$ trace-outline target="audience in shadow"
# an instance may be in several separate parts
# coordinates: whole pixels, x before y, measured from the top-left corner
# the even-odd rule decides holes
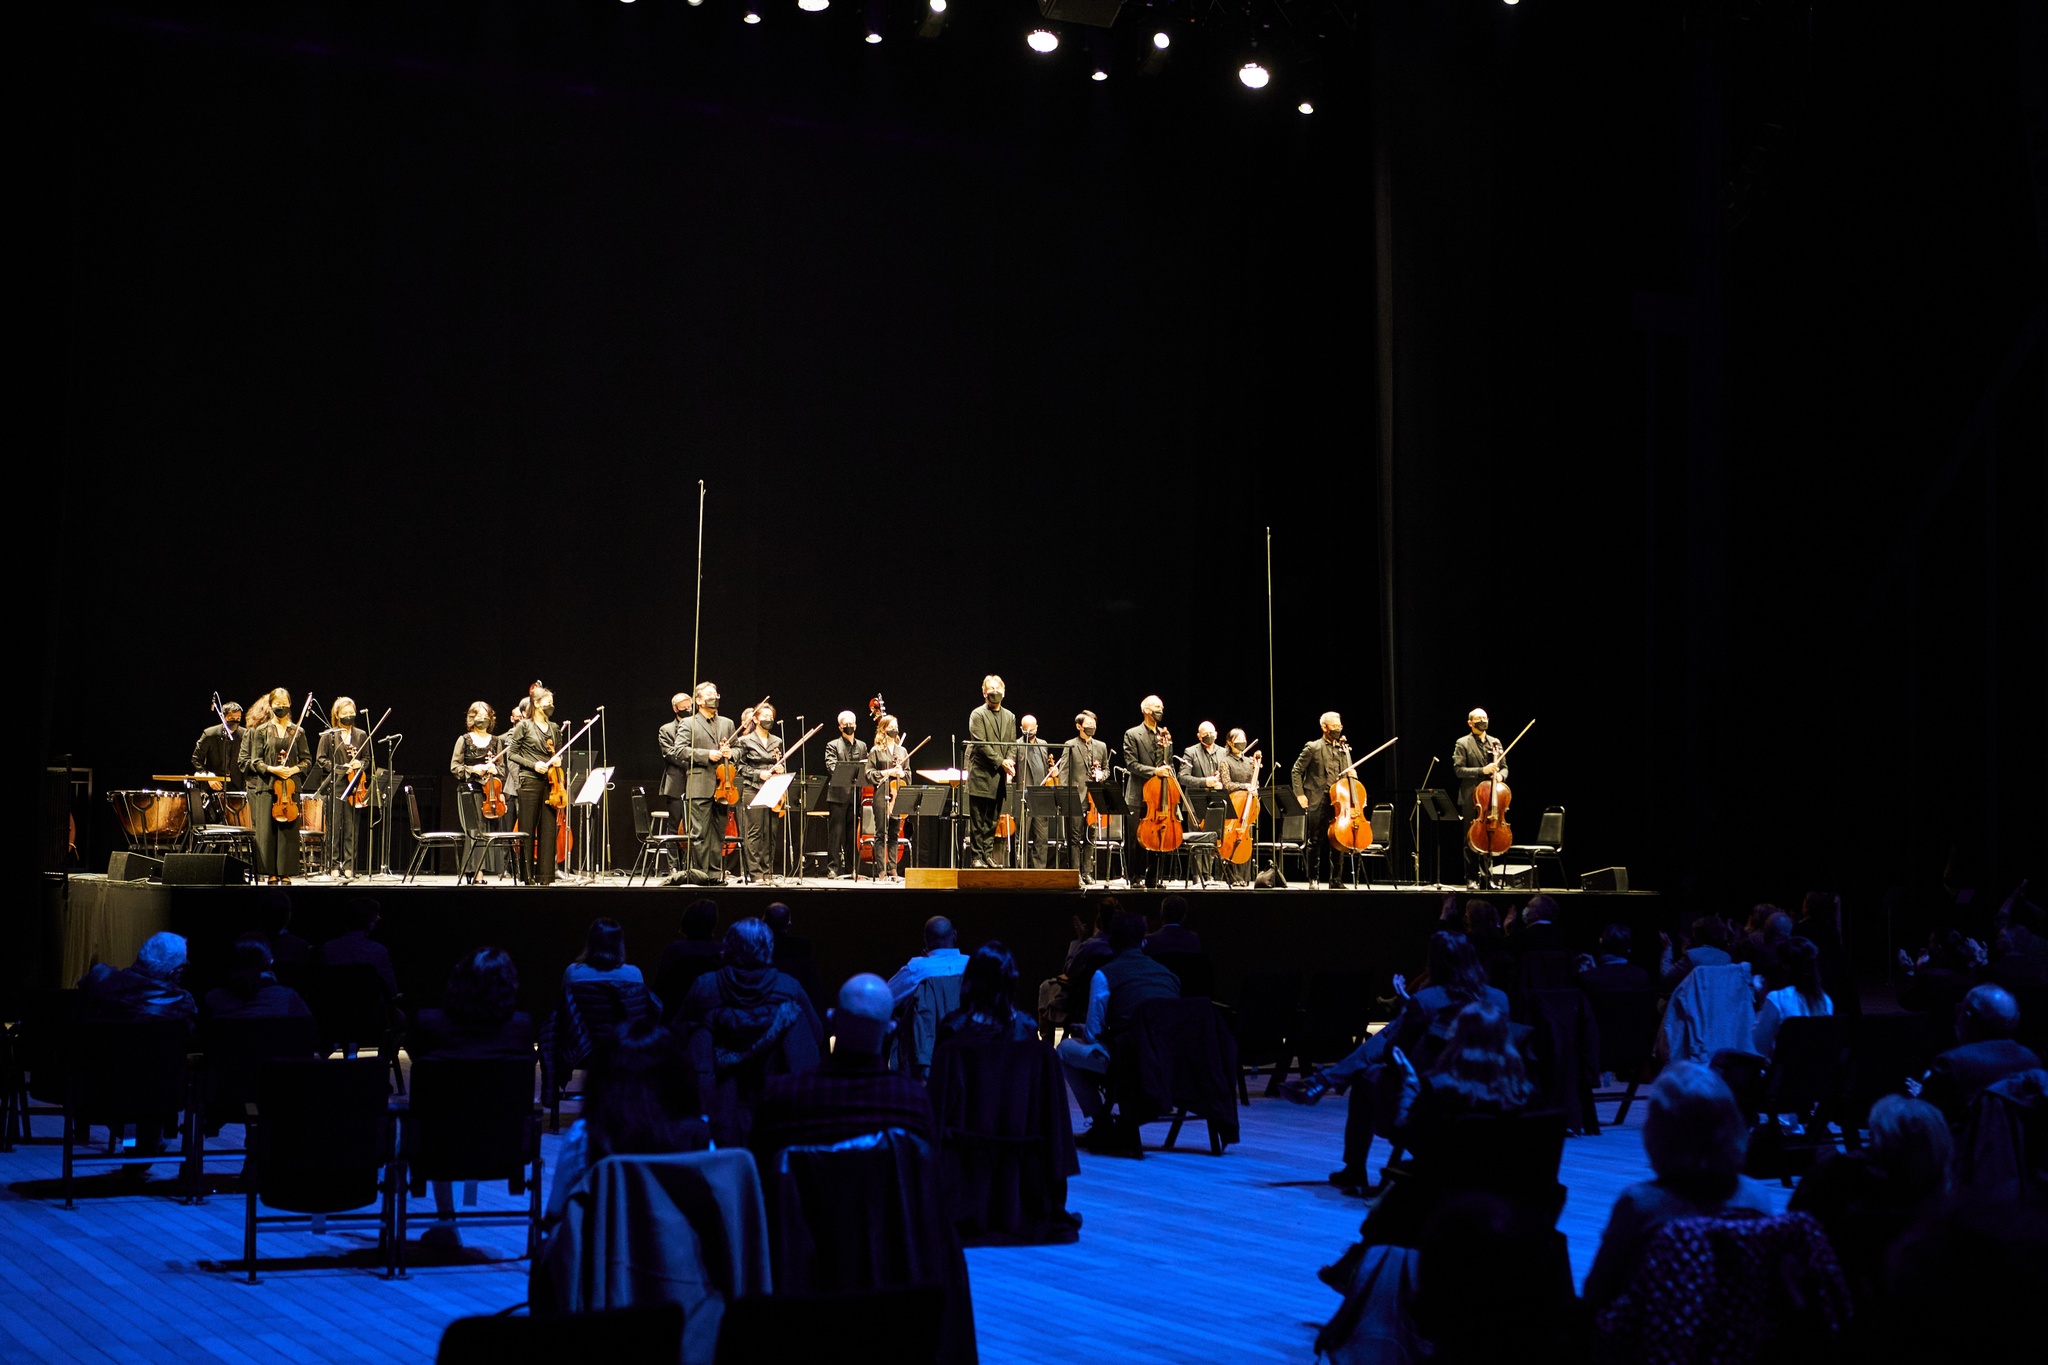
[[[890,989],[878,976],[862,972],[846,981],[825,1020],[834,1044],[822,1063],[812,1069],[771,1077],[755,1105],[749,1144],[765,1167],[773,1153],[785,1147],[823,1145],[894,1127],[935,1142],[930,1103],[923,1085],[884,1063],[887,1041],[895,1027]]]
[[[652,987],[653,993],[663,1003],[665,1022],[672,1022],[699,976],[717,971],[723,960],[717,929],[718,911],[714,900],[700,898],[692,902],[683,912],[680,925],[681,937],[664,947]]]
[[[237,940],[233,947],[231,971],[225,983],[208,992],[201,1004],[201,1014],[208,1019],[236,1019],[310,1017],[312,1012],[297,992],[278,983],[270,941],[262,935],[248,935]]]
[[[1030,1016],[1015,1007],[1014,996],[1019,973],[1013,956],[1000,941],[992,940],[984,944],[969,958],[963,975],[960,1007],[938,1022],[937,1042],[1023,1041],[1038,1038],[1038,1028]]]

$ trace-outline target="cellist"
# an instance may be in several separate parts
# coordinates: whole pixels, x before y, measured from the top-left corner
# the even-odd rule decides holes
[[[1467,722],[1470,733],[1455,742],[1451,762],[1460,783],[1459,812],[1468,818],[1478,815],[1475,798],[1476,786],[1483,780],[1507,781],[1508,773],[1499,741],[1488,734],[1489,716],[1483,708],[1473,708],[1468,714]],[[1475,890],[1490,887],[1490,859],[1472,848],[1469,840],[1461,840],[1468,885]]]
[[[1255,789],[1258,783],[1259,763],[1256,757],[1246,754],[1247,736],[1241,728],[1232,728],[1226,737],[1226,747],[1220,756],[1217,772],[1227,802],[1230,793]],[[1250,882],[1253,868],[1249,862],[1242,864],[1220,860],[1221,875],[1227,884],[1242,885]]]
[[[1155,887],[1159,884],[1157,860],[1140,842],[1137,835],[1140,821],[1146,810],[1143,788],[1147,778],[1173,776],[1171,747],[1160,742],[1163,702],[1156,694],[1145,697],[1141,703],[1141,723],[1123,732],[1122,759],[1126,772],[1124,797],[1127,809],[1124,819],[1124,854],[1127,885],[1136,889],[1140,884]]]
[[[564,738],[561,728],[553,721],[554,697],[545,687],[531,694],[530,714],[516,722],[508,734],[505,758],[516,781],[518,828],[530,842],[524,841],[529,879],[533,884],[548,885],[555,880],[558,838],[556,809],[547,802],[550,784],[546,773]]]
[[[1292,768],[1292,793],[1305,815],[1303,853],[1304,871],[1313,888],[1335,884],[1341,876],[1338,853],[1327,837],[1334,815],[1329,789],[1351,762],[1349,745],[1343,741],[1341,717],[1335,711],[1327,711],[1319,719],[1322,736],[1306,745]]]

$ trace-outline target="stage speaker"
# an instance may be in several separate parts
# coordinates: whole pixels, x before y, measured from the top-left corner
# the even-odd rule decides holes
[[[160,876],[164,870],[163,863],[152,857],[128,851],[117,851],[110,856],[107,876],[110,881],[145,880]]]
[[[179,853],[168,855],[163,864],[163,881],[166,885],[207,886],[247,883],[251,879],[249,865],[230,855],[214,853]]]
[[[1629,888],[1627,871],[1625,867],[1608,867],[1583,874],[1581,881],[1581,889],[1585,891],[1605,891],[1626,892]]]

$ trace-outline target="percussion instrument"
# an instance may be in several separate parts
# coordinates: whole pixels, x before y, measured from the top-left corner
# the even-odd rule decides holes
[[[242,790],[224,790],[218,796],[223,823],[244,829],[253,830],[253,817],[247,792]]]
[[[302,817],[299,829],[303,834],[325,835],[325,807],[329,798],[312,795],[301,795],[296,802]]]
[[[151,789],[108,792],[108,799],[124,832],[132,843],[155,846],[179,841],[186,832],[189,814],[185,793]]]

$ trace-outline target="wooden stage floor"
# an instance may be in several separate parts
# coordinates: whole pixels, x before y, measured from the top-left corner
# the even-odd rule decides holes
[[[1259,1096],[1256,1082],[1240,1145],[1213,1159],[1197,1124],[1185,1129],[1179,1151],[1161,1152],[1165,1126],[1147,1127],[1148,1153],[1142,1162],[1087,1156],[1069,1201],[1086,1219],[1079,1243],[1065,1247],[975,1249],[968,1253],[984,1365],[1036,1365],[1048,1356],[1048,1338],[1089,1343],[1091,1355],[1145,1365],[1221,1361],[1306,1363],[1315,1329],[1340,1302],[1313,1274],[1351,1240],[1367,1206],[1322,1182],[1337,1161],[1345,1110],[1341,1099],[1305,1109]],[[442,1330],[454,1317],[497,1312],[527,1299],[518,1229],[478,1229],[460,1253],[414,1247],[415,1269],[409,1281],[388,1283],[343,1261],[374,1241],[355,1233],[264,1235],[264,1257],[294,1258],[298,1267],[269,1269],[253,1288],[217,1265],[240,1254],[242,1201],[226,1193],[189,1208],[168,1197],[167,1178],[141,1193],[109,1190],[106,1177],[88,1180],[77,1211],[66,1213],[53,1193],[61,1150],[36,1146],[0,1156],[0,1360],[11,1361],[430,1361]],[[1567,1142],[1561,1178],[1570,1190],[1562,1221],[1576,1275],[1583,1280],[1615,1194],[1649,1172],[1640,1147],[1641,1103],[1625,1128]],[[512,1206],[501,1187],[481,1195],[485,1204]],[[218,1142],[239,1146],[240,1129],[231,1125]]]

